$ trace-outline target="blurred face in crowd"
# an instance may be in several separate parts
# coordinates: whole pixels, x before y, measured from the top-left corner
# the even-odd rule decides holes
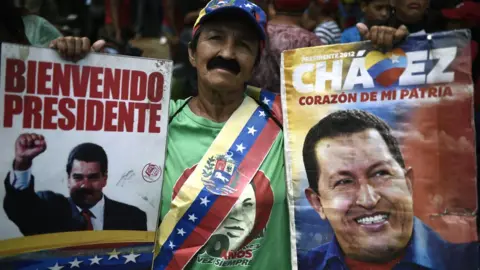
[[[422,20],[429,5],[429,0],[393,0],[397,18],[403,22],[408,23],[417,23]]]
[[[256,31],[252,31],[252,25],[243,20],[239,20],[239,15],[226,13],[217,16],[204,23],[198,31],[200,31],[196,48],[189,49],[190,62],[197,69],[199,89],[209,89],[219,91],[244,91],[244,85],[251,77],[259,49],[259,37]]]
[[[378,25],[382,25],[386,24],[386,23],[389,18],[391,10],[390,0],[373,0],[371,1],[363,1],[361,5],[362,10],[365,15],[365,19],[368,25],[371,26]]]
[[[368,129],[363,131],[345,135],[322,139],[315,145],[315,151],[320,172],[318,178],[318,192],[310,188],[306,190],[306,196],[313,208],[319,213],[321,218],[328,220],[334,231],[336,238],[345,255],[356,260],[375,262],[386,262],[398,256],[407,245],[411,237],[413,229],[413,207],[411,182],[412,170],[406,170],[395,160],[383,138],[376,129]]]

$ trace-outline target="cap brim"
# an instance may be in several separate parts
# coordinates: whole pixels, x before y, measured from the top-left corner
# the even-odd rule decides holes
[[[219,8],[212,11],[202,17],[198,23],[199,25],[210,19],[214,16],[225,12],[233,12],[244,15],[246,17],[245,18],[249,19],[251,23],[255,25],[256,29],[260,36],[261,40],[266,40],[266,34],[264,29],[259,24],[254,16],[250,13],[246,11],[241,8],[234,6],[228,6],[220,8]]]

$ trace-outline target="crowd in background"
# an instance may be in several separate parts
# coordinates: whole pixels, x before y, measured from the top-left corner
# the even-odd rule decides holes
[[[476,0],[306,0],[253,0],[268,13],[268,45],[261,58],[251,84],[276,92],[280,92],[280,56],[282,51],[290,49],[331,44],[361,41],[361,36],[356,24],[362,22],[369,27],[376,25],[384,25],[398,27],[402,24],[406,26],[411,34],[428,33],[461,28],[468,28],[472,30],[472,56],[474,81],[478,86],[479,68],[479,61],[477,56],[480,24],[480,1]],[[168,45],[171,59],[175,62],[174,84],[173,88],[175,97],[186,97],[196,93],[196,73],[188,61],[188,44],[191,39],[192,29],[201,9],[209,1],[205,0],[7,0],[4,5],[13,7],[2,9],[5,14],[2,18],[5,28],[18,29],[23,24],[27,37],[32,45],[46,45],[58,36],[86,36],[92,41],[100,39],[106,40],[108,45],[106,52],[137,56],[142,56],[142,49],[133,47],[129,41],[146,37],[158,38],[159,45]],[[9,8],[16,12],[8,12]],[[17,19],[22,17],[22,23]]]

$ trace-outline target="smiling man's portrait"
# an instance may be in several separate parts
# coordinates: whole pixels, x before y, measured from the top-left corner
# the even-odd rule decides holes
[[[304,191],[308,202],[323,220],[328,221],[334,232],[333,240],[315,248],[299,258],[299,269],[478,269],[478,243],[454,244],[443,240],[440,235],[414,215],[413,204],[413,184],[415,180],[414,163],[411,168],[405,162],[397,140],[393,135],[390,127],[380,118],[368,112],[359,110],[342,110],[330,114],[321,120],[308,131],[303,146],[303,159],[309,187]]]

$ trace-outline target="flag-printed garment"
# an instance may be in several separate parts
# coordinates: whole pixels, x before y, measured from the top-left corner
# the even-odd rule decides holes
[[[253,269],[286,269],[290,269],[289,230],[288,211],[287,207],[283,143],[283,134],[280,133],[259,170],[250,183],[245,189],[230,213],[207,243],[192,260],[186,269]],[[171,202],[219,133],[225,123],[216,123],[196,115],[186,105],[169,126],[168,146],[162,195],[161,214],[162,219],[169,210]],[[228,156],[217,160],[211,164],[214,169],[228,172],[229,168]],[[186,102],[182,100],[170,103],[170,110],[171,114]],[[253,133],[257,132],[254,127],[250,127],[249,132]]]

